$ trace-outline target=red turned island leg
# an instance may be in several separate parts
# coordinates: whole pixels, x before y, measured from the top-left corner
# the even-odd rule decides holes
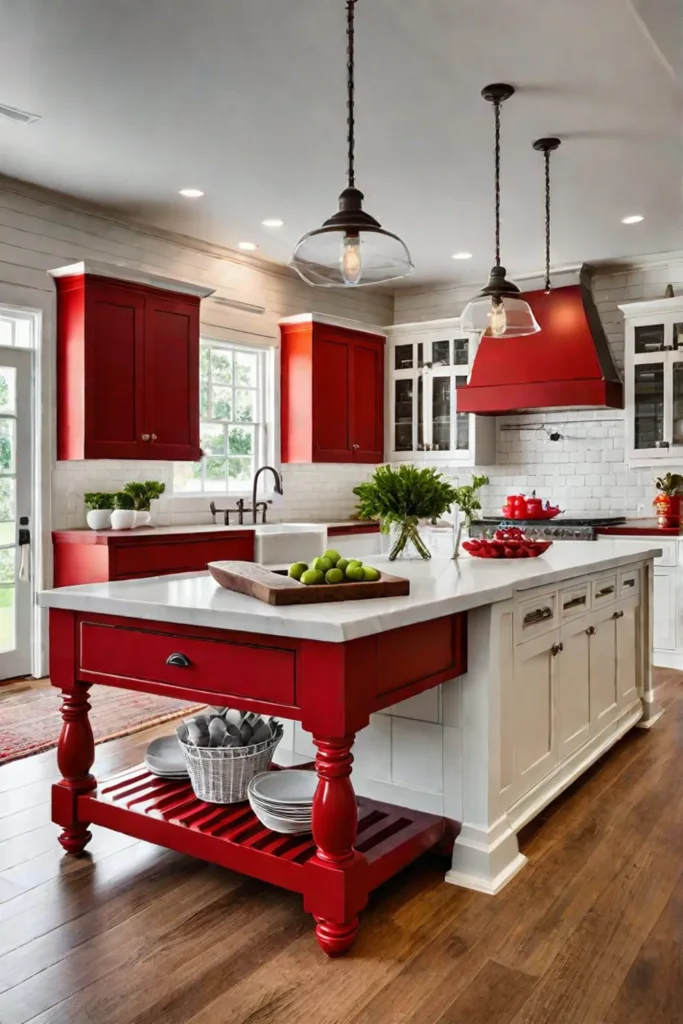
[[[313,738],[318,750],[316,757],[318,784],[313,804],[312,830],[318,853],[306,865],[308,879],[304,899],[305,909],[313,914],[316,921],[316,934],[319,945],[328,956],[341,956],[351,947],[358,929],[358,913],[367,903],[368,890],[365,858],[354,850],[357,825],[357,803],[350,777],[353,759],[351,752],[354,735],[337,739]]]
[[[52,795],[53,822],[64,826],[59,841],[66,852],[75,855],[81,854],[92,837],[88,823],[78,820],[78,796],[92,791],[96,786],[96,779],[89,773],[95,757],[93,736],[88,714],[90,707],[88,696],[89,684],[73,682],[69,688],[63,687],[61,711],[63,722],[58,745],[57,762],[63,780],[53,786]]]

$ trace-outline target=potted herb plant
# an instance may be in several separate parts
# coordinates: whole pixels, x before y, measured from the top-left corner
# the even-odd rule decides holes
[[[654,482],[658,493],[653,501],[657,514],[657,521],[659,526],[680,526],[681,516],[681,498],[680,491],[683,484],[683,476],[669,472],[662,477],[656,478]]]
[[[119,491],[114,493],[113,497],[114,501],[114,510],[111,514],[111,527],[116,530],[127,529],[131,529],[134,525],[135,521],[134,500],[131,495],[124,491]]]
[[[94,530],[105,529],[109,528],[110,522],[111,511],[114,507],[114,498],[113,494],[104,492],[89,492],[84,494],[84,502],[87,510],[86,520],[89,527]]]
[[[453,558],[458,558],[462,535],[463,525],[467,527],[468,534],[476,513],[481,510],[481,502],[478,493],[482,487],[488,485],[490,479],[484,475],[478,476],[474,473],[471,485],[463,485],[455,488],[454,503],[458,510],[455,541]]]
[[[124,485],[123,491],[131,496],[135,513],[134,527],[149,525],[151,521],[151,500],[159,498],[165,492],[165,484],[157,481],[149,481],[143,482],[131,481]]]
[[[420,521],[427,521],[433,524],[449,509],[455,499],[455,490],[439,472],[430,468],[419,469],[412,465],[404,464],[394,467],[387,465],[378,467],[371,480],[353,489],[359,499],[357,510],[360,518],[380,521],[382,533],[393,531],[397,534],[388,558],[393,561],[398,557],[420,557],[427,560],[431,555],[419,531]]]

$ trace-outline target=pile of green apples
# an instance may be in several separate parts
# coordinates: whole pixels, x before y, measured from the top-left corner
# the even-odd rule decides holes
[[[317,557],[311,562],[310,566],[303,562],[297,562],[291,565],[288,571],[288,576],[306,585],[335,584],[346,582],[374,582],[380,579],[380,573],[377,569],[370,566],[364,566],[362,560],[342,558],[338,552],[332,549],[327,549],[322,556]]]

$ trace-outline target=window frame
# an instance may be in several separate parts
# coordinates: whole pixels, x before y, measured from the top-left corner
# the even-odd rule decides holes
[[[270,464],[279,469],[279,450],[276,455],[276,409],[275,376],[277,352],[274,346],[250,345],[212,336],[202,333],[200,337],[200,360],[202,348],[223,349],[257,356],[257,387],[249,390],[255,391],[258,409],[256,420],[243,424],[254,428],[254,453],[253,458],[254,472],[263,465]],[[208,499],[221,499],[227,501],[251,496],[251,487],[247,490],[212,490],[207,487],[206,460],[212,457],[208,452],[202,456],[200,478],[202,489],[189,491],[176,489],[175,466],[188,463],[174,463],[171,492],[169,498],[172,503],[201,502],[203,507]],[[204,418],[200,416],[200,423],[232,424],[239,426],[237,421]],[[230,386],[233,391],[238,390],[233,382]]]

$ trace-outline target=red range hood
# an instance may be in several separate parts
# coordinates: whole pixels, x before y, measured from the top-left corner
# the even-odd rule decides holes
[[[546,294],[543,290],[524,293],[541,328],[540,332],[531,336],[509,339],[481,337],[469,382],[457,391],[457,411],[493,415],[539,409],[574,408],[623,408],[623,390],[592,295],[589,268],[585,266],[581,269],[579,285],[557,288]]]

